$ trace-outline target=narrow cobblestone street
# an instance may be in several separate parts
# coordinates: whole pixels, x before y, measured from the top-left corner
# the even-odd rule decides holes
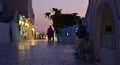
[[[39,40],[37,41],[32,41],[17,43],[6,43],[2,44],[1,42],[0,49],[0,65],[95,65],[95,63],[88,63],[82,62],[73,55],[74,51],[73,45],[65,45],[63,44],[57,45],[57,43],[52,44],[48,44],[48,42]]]

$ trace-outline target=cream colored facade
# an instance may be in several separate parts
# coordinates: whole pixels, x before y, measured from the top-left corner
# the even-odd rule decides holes
[[[29,25],[28,32],[29,30],[28,34],[29,32],[28,36],[28,40],[33,40],[34,38],[34,27],[30,22]]]
[[[0,0],[0,22],[6,23],[5,27],[6,25],[6,29],[8,26],[7,24],[11,25],[10,26],[7,30],[10,32],[8,38],[9,36],[10,41],[19,41],[19,37],[21,42],[22,35],[21,35],[23,32],[23,30],[19,28],[26,28],[27,30],[27,40],[31,40],[33,38],[32,35],[33,35],[31,30],[33,30],[34,26],[33,28],[34,22],[34,15],[32,5],[32,0]],[[20,20],[22,21],[22,25],[19,21],[20,21],[19,16],[21,16],[25,17],[25,20]],[[3,35],[5,35],[5,33],[0,34]],[[26,24],[26,20],[28,20],[28,21]],[[19,34],[20,31],[20,36]],[[27,26],[25,25],[27,24]]]
[[[25,40],[24,35],[26,38],[26,40],[30,40],[34,39],[34,26],[31,22],[30,18],[26,18],[25,16],[19,16],[19,28],[20,36],[20,40],[23,41]]]
[[[114,65],[120,65],[120,3],[119,5],[120,1],[120,0],[89,0],[88,11],[87,9],[86,17],[85,17],[87,21],[88,25],[87,29],[90,34],[90,38],[94,40],[95,54],[95,59],[98,59],[102,61],[100,62],[104,62],[104,64],[109,65],[107,64]],[[107,52],[105,53],[102,52],[104,51],[107,50]],[[102,60],[106,59],[105,61]],[[104,56],[106,57],[103,57]],[[108,56],[110,57],[107,57]]]

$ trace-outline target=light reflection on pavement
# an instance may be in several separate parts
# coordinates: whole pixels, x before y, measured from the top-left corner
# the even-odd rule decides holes
[[[81,63],[80,60],[76,59],[74,55],[73,56],[74,50],[72,46],[73,45],[57,45],[57,43],[49,43],[44,40],[43,41],[41,40],[36,40],[38,41],[32,40],[31,41],[21,42],[17,43],[17,42],[12,43],[8,42],[0,43],[0,65],[95,65],[93,62],[92,64],[86,63]]]

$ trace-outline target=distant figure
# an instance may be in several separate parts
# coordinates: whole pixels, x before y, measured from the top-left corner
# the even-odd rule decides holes
[[[27,40],[26,33],[27,33],[26,30],[23,32],[23,38],[25,42]]]
[[[41,33],[41,38],[44,39],[44,32]]]
[[[54,32],[51,26],[50,25],[47,31],[48,39],[48,41],[53,41],[50,39],[54,37]]]

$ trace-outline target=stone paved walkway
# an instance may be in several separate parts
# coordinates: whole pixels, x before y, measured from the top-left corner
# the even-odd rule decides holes
[[[67,45],[61,44],[63,45],[52,44],[48,44],[48,42],[44,41],[29,41],[29,42],[13,43],[5,43],[0,45],[0,65],[97,65],[94,63],[82,62],[73,55],[74,51],[74,49],[72,45]]]

